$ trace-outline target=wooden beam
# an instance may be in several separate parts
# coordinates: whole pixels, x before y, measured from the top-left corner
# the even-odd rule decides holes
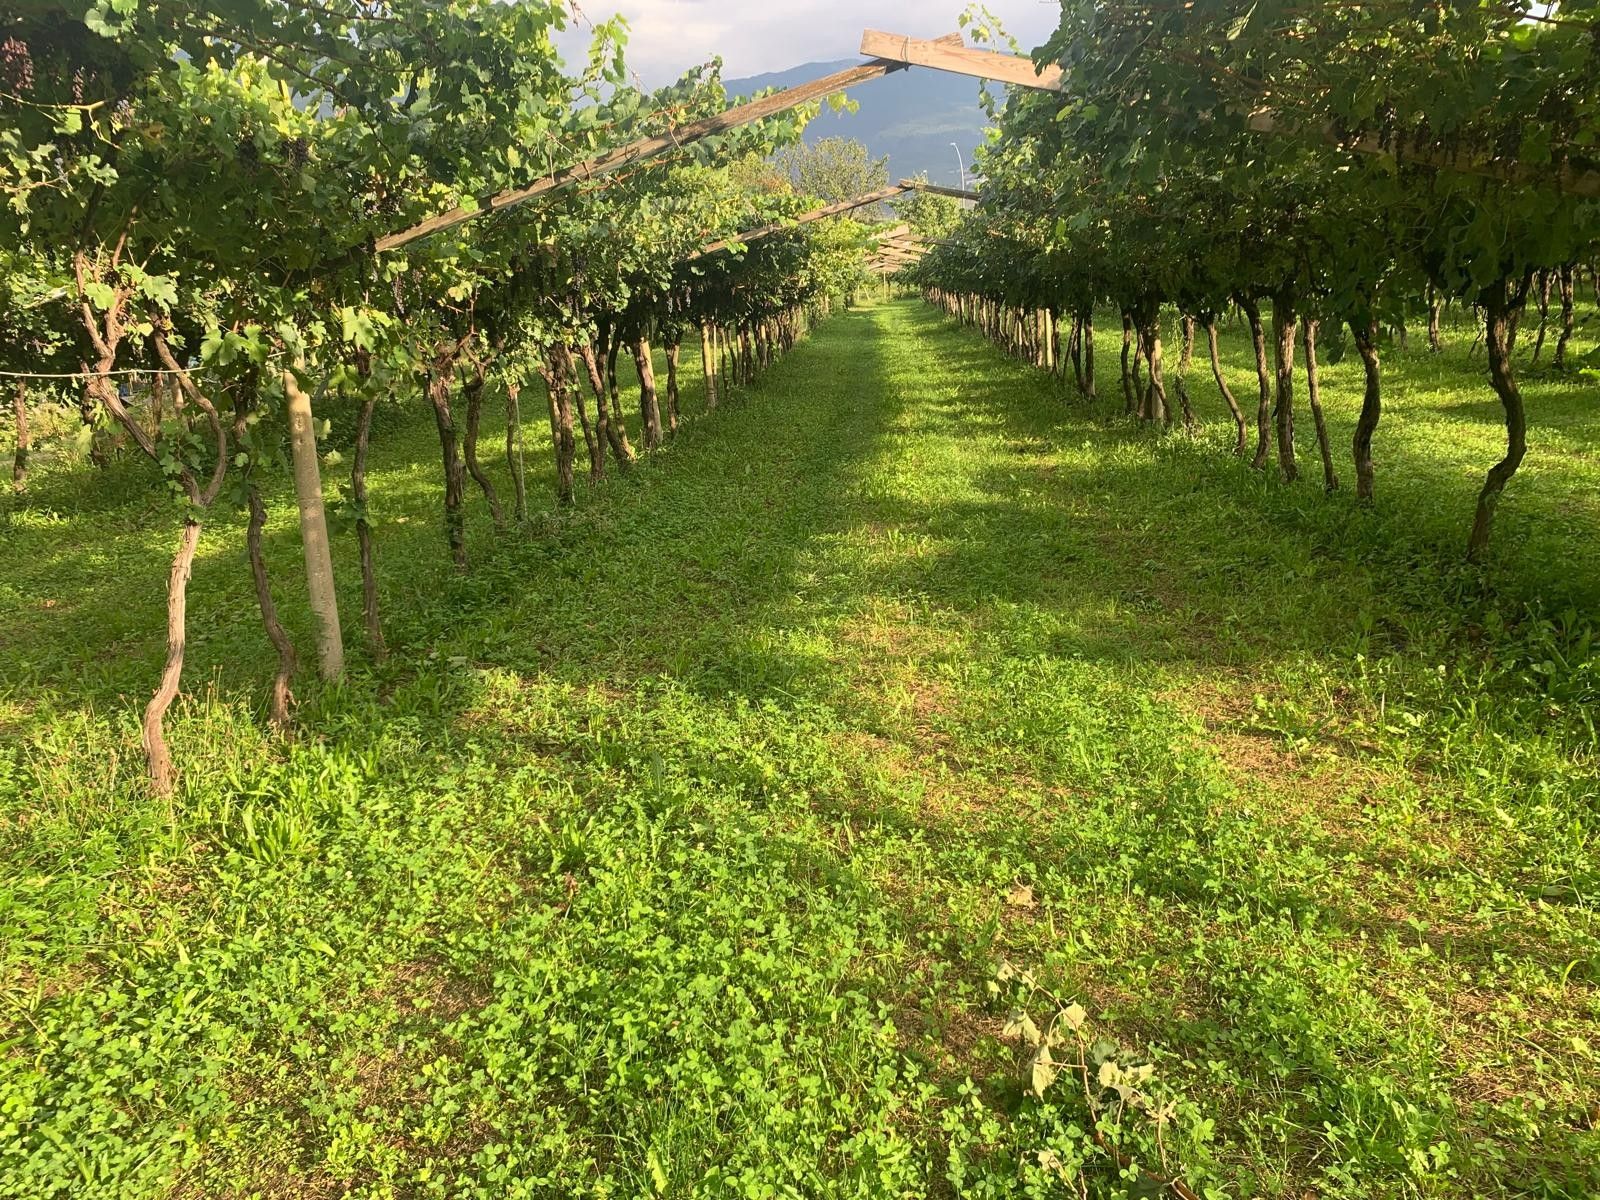
[[[1062,69],[1056,65],[1048,65],[1041,71],[1029,58],[967,47],[944,40],[932,41],[868,29],[863,35],[860,47],[861,53],[878,59],[919,66],[1041,90],[1061,91]]]
[[[374,246],[380,252],[396,249],[413,241],[554,192],[574,184],[606,176],[635,163],[654,158],[688,144],[763,119],[902,69],[905,64],[888,61],[875,61],[828,75],[776,94],[742,104],[663,134],[637,141],[556,171],[528,186],[481,198],[473,207],[461,206],[379,239]]]
[[[716,252],[734,243],[746,243],[785,230],[886,200],[902,193],[905,189],[899,186],[892,186],[813,210],[786,221],[773,223],[713,242],[690,256],[687,262]]]
[[[903,189],[923,191],[939,195],[976,202],[981,199],[981,194],[963,189],[946,187],[920,180],[902,179],[899,184]]]

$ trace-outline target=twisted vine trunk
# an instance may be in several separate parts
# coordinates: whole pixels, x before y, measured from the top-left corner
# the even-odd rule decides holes
[[[1302,347],[1304,352],[1307,383],[1307,398],[1311,409],[1324,470],[1325,490],[1330,493],[1338,489],[1338,481],[1333,462],[1323,407],[1321,403],[1316,346],[1319,324],[1317,320],[1308,317],[1302,321]]]
[[[548,353],[541,373],[547,387],[550,421],[557,473],[557,501],[563,505],[571,505],[574,501],[574,469],[575,447],[568,374],[562,358],[555,348]]]
[[[1552,361],[1554,367],[1559,370],[1565,367],[1567,349],[1574,330],[1574,268],[1570,263],[1562,266],[1559,272],[1559,291],[1561,302],[1561,324],[1557,342]]]
[[[1084,381],[1084,394],[1090,402],[1096,399],[1094,331],[1092,311],[1086,311],[1082,314],[1078,329],[1077,342],[1082,354]]]
[[[377,399],[376,395],[368,393],[364,398],[359,412],[351,478],[351,494],[357,510],[356,529],[362,577],[362,599],[363,621],[374,660],[381,663],[387,658],[387,651],[382,631],[376,578],[372,522],[367,509],[368,501],[366,470],[369,453],[371,425]]]
[[[30,446],[30,435],[28,423],[26,382],[20,379],[16,382],[13,397],[13,406],[16,436],[13,462],[12,479],[14,491],[21,492],[26,489],[27,468]]]
[[[1379,325],[1376,317],[1369,314],[1363,321],[1352,317],[1348,322],[1355,345],[1363,363],[1365,382],[1363,399],[1353,438],[1353,454],[1356,477],[1356,493],[1359,500],[1371,501],[1373,497],[1375,469],[1372,454],[1372,440],[1381,416],[1380,365],[1378,349]]]
[[[513,488],[513,518],[520,525],[527,519],[525,472],[522,459],[520,399],[521,382],[509,380],[506,387],[507,397],[507,416],[505,438],[505,457]]]
[[[1293,295],[1280,293],[1274,297],[1273,321],[1276,374],[1276,399],[1273,410],[1280,470],[1284,482],[1293,482],[1299,478],[1294,439],[1293,406],[1295,338],[1297,322]]]
[[[612,447],[619,461],[625,468],[634,464],[636,455],[628,439],[616,367],[622,343],[622,336],[620,330],[613,329],[606,353],[606,380],[611,412],[611,428],[616,436]]]
[[[1125,404],[1125,414],[1132,415],[1135,411],[1135,395],[1132,371],[1130,369],[1130,353],[1133,331],[1131,314],[1124,309],[1122,317],[1121,379]]]
[[[1549,269],[1538,272],[1539,285],[1537,294],[1538,300],[1539,322],[1531,361],[1533,365],[1538,365],[1546,339],[1549,316],[1549,305],[1552,288],[1556,275]]]
[[[1272,402],[1272,374],[1268,359],[1265,334],[1260,315],[1259,303],[1253,298],[1241,298],[1237,303],[1245,314],[1250,329],[1258,376],[1259,396],[1257,415],[1257,444],[1251,463],[1253,469],[1264,469],[1270,454],[1270,417]]]
[[[595,482],[604,477],[605,469],[605,453],[609,445],[622,465],[626,466],[628,461],[621,452],[626,446],[621,441],[611,423],[605,386],[593,345],[580,342],[578,350],[580,359],[583,363],[596,403],[595,430],[595,457],[591,462],[591,477]]]
[[[186,649],[186,618],[187,590],[192,574],[192,568],[201,533],[201,523],[191,515],[184,520],[179,547],[174,557],[167,589],[167,654],[158,686],[143,714],[141,742],[146,755],[152,788],[158,795],[169,796],[175,790],[176,774],[164,732],[164,718],[179,690]]]
[[[434,413],[440,445],[444,484],[443,498],[446,536],[452,561],[457,570],[465,572],[468,566],[463,513],[464,469],[459,453],[457,433],[450,407],[450,388],[453,353],[446,351],[435,358],[428,376],[426,389]]]
[[[1526,420],[1523,399],[1514,374],[1511,360],[1516,315],[1524,305],[1530,278],[1526,276],[1517,284],[1503,282],[1486,290],[1482,301],[1485,312],[1486,334],[1491,383],[1502,404],[1507,435],[1507,448],[1504,457],[1489,470],[1479,495],[1467,551],[1468,561],[1480,561],[1488,545],[1494,513],[1507,482],[1514,476],[1526,452]]]
[[[1429,314],[1427,328],[1427,335],[1430,351],[1434,353],[1443,352],[1441,331],[1443,300],[1431,283],[1428,289]]]
[[[1245,418],[1236,398],[1227,384],[1220,361],[1218,338],[1215,316],[1208,313],[1204,320],[1210,359],[1214,379],[1234,421],[1236,429],[1235,453],[1241,457],[1246,453],[1247,443]]]
[[[681,342],[675,334],[666,344],[667,380],[667,418],[669,435],[675,436],[678,431],[680,420],[679,364]]]
[[[472,371],[464,380],[463,389],[466,401],[466,424],[463,442],[463,455],[467,471],[478,485],[490,508],[492,520],[497,528],[504,525],[504,516],[497,492],[478,459],[477,449],[481,425],[482,401],[486,380],[485,368],[481,364],[474,364]]]
[[[277,667],[271,692],[270,720],[281,732],[290,729],[291,684],[296,665],[296,654],[293,645],[279,619],[272,595],[262,544],[262,534],[267,518],[267,510],[253,478],[248,484],[248,500],[247,551],[258,604],[264,628],[277,654]]]
[[[1141,344],[1148,371],[1148,379],[1144,394],[1141,415],[1143,420],[1171,425],[1171,412],[1166,393],[1158,314],[1153,311],[1140,321]]]
[[[655,450],[662,446],[663,436],[659,398],[655,378],[651,348],[647,338],[641,335],[633,342],[632,351],[639,383],[641,423],[646,449]]]
[[[589,481],[591,485],[598,483],[604,474],[604,434],[591,423],[582,383],[579,378],[577,364],[570,347],[562,341],[554,349],[564,378],[567,382],[569,394],[575,402],[589,466]]]
[[[1192,364],[1196,325],[1196,318],[1192,315],[1185,313],[1182,317],[1182,325],[1183,343],[1179,366],[1180,375],[1187,374]]]

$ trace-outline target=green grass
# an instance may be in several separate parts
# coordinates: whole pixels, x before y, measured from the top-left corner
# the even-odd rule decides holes
[[[1081,1096],[1023,1094],[996,967],[1010,962],[1088,1009],[1091,1026],[1150,1063],[1176,1114],[1162,1139],[1176,1169],[1214,1196],[1588,1196],[1600,1191],[1600,789],[1594,727],[1600,664],[1589,638],[1600,603],[1600,409],[1593,391],[1553,378],[1529,382],[1533,451],[1502,507],[1489,566],[1460,565],[1472,497],[1499,448],[1498,410],[1462,329],[1446,354],[1391,353],[1376,508],[1263,476],[1232,460],[1206,373],[1192,380],[1206,432],[1163,437],[1075,401],[913,301],[835,318],[744,395],[693,418],[666,454],[498,538],[477,504],[468,577],[447,568],[430,421],[414,407],[385,414],[371,479],[391,660],[330,691],[301,680],[300,737],[276,742],[261,721],[270,652],[257,622],[236,517],[208,529],[192,592],[189,690],[172,723],[181,794],[156,802],[141,787],[135,719],[160,661],[162,589],[176,518],[137,462],[94,473],[42,457],[34,491],[5,510],[0,568],[0,1196],[1067,1196],[1081,1194],[1039,1162],[1085,1152]],[[277,486],[268,549],[291,632],[310,654],[291,502]],[[1326,371],[1333,433],[1345,458],[1359,369],[1347,362]],[[350,642],[360,623],[352,537],[335,547]],[[549,489],[535,404],[528,404],[530,487]],[[1229,331],[1229,366],[1241,399],[1251,393],[1245,346]],[[1116,392],[1114,347],[1101,335],[1102,396]],[[1123,1194],[1102,1160],[1087,1194]]]

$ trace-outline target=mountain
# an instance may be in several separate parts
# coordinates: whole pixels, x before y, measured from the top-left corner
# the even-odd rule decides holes
[[[957,187],[960,179],[955,142],[970,181],[974,148],[983,142],[987,120],[978,102],[980,83],[974,79],[941,72],[911,68],[856,87],[847,94],[858,103],[858,111],[835,113],[826,108],[808,127],[804,138],[809,144],[828,136],[850,137],[864,143],[873,156],[889,155],[890,181],[926,172],[930,181]],[[788,88],[861,63],[858,58],[833,62],[808,63],[785,71],[723,81],[730,97],[745,96],[769,88]]]

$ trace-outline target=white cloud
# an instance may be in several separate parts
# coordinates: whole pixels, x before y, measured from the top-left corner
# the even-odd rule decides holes
[[[935,37],[955,31],[964,5],[960,0],[929,4],[924,0],[655,0],[581,0],[587,17],[598,22],[619,11],[630,23],[627,62],[649,88],[674,80],[684,69],[720,54],[724,61],[724,77],[737,78],[790,68],[810,61],[825,61],[856,57],[862,30],[874,28],[921,37]],[[988,0],[988,6],[1026,50],[1043,41],[1059,22],[1059,5],[1045,0]],[[588,34],[580,27],[560,39],[569,62],[582,60]]]

